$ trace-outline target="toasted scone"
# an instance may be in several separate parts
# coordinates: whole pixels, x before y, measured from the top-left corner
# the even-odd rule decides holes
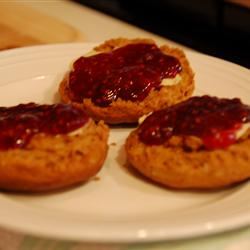
[[[194,74],[183,51],[176,48],[171,48],[166,45],[159,47],[151,39],[127,39],[119,38],[109,40],[94,49],[89,55],[83,56],[74,62],[73,67],[65,76],[60,85],[59,90],[60,95],[63,102],[72,104],[84,110],[95,120],[103,120],[108,123],[112,124],[127,123],[136,123],[140,117],[150,112],[170,106],[186,99],[193,93],[194,87]],[[140,52],[136,53],[136,49],[141,50],[142,46],[147,47],[146,53]],[[161,67],[160,59],[164,61],[165,65]],[[99,58],[104,61],[100,64]],[[105,57],[112,57],[111,59]]]
[[[43,105],[38,105],[30,103],[8,108],[0,108],[1,119],[0,124],[1,129],[0,134],[1,141],[0,150],[0,189],[13,191],[32,192],[56,190],[78,184],[86,181],[97,174],[101,168],[106,157],[108,148],[107,143],[109,128],[102,122],[96,125],[94,121],[81,111],[67,104]],[[45,107],[45,109],[38,111],[40,107]]]
[[[186,101],[164,110],[158,111],[149,116],[136,130],[131,133],[127,139],[125,146],[128,160],[134,168],[150,179],[165,186],[180,189],[212,189],[225,187],[245,180],[250,177],[250,107],[242,104],[238,99],[231,100],[205,96],[203,97],[193,97]]]

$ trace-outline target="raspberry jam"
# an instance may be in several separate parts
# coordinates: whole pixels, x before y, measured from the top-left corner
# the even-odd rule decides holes
[[[77,60],[75,62],[69,76],[69,88],[71,97],[73,101],[80,102],[85,98],[91,98],[95,105],[104,107],[109,106],[112,102],[120,98],[124,100],[141,101],[147,96],[151,89],[159,89],[161,81],[165,78],[174,78],[181,70],[180,62],[174,57],[163,54],[159,48],[153,44],[131,44],[106,53],[102,53],[89,57],[81,57]]]
[[[80,110],[76,109],[69,105],[64,104],[44,105],[40,105],[33,103],[26,104],[22,104],[12,107],[0,107],[0,149],[21,148],[25,147],[32,137],[34,135],[38,133],[44,133],[53,135],[60,134],[65,134],[83,126],[89,119],[87,115]]]
[[[224,148],[236,142],[236,132],[242,127],[243,123],[247,123],[250,122],[250,106],[244,105],[238,98],[230,99],[221,98],[206,96],[200,97],[193,97],[188,100],[166,109],[158,111],[146,118],[139,128],[139,137],[142,142],[149,145],[159,145],[165,143],[172,135],[183,136],[187,135],[194,136],[201,138],[206,149]]]

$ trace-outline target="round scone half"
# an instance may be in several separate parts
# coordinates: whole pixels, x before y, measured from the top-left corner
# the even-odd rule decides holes
[[[127,123],[136,123],[140,117],[150,112],[170,106],[186,99],[192,95],[194,88],[194,74],[184,53],[181,49],[175,48],[171,48],[166,45],[158,47],[153,40],[147,39],[129,39],[120,38],[109,40],[94,48],[91,52],[86,55],[81,57],[74,62],[71,70],[66,75],[60,85],[59,92],[62,100],[66,103],[70,103],[85,110],[94,120],[103,120],[108,123],[112,124]]]
[[[82,111],[68,104],[39,105],[34,103],[29,103],[11,107],[0,107],[0,189],[12,191],[31,192],[46,191],[55,190],[72,186],[86,181],[97,174],[104,162],[106,157],[108,148],[107,142],[109,131],[108,127],[101,121],[97,124]]]
[[[139,127],[128,136],[125,146],[128,162],[136,169],[145,176],[154,181],[165,186],[180,189],[212,189],[225,187],[245,180],[250,177],[250,106],[245,105],[238,99],[222,99],[214,97],[204,96],[200,97],[193,97],[188,100],[163,110],[157,111],[146,118]]]

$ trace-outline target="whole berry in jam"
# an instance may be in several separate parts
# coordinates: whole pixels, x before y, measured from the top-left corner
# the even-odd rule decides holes
[[[64,104],[44,105],[40,105],[33,103],[26,104],[21,104],[16,106],[10,107],[0,107],[0,149],[21,148],[25,147],[30,140],[35,134],[40,133],[44,133],[53,135],[60,134],[65,134],[77,129],[83,126],[89,119],[87,115],[82,111],[75,108],[70,105]]]
[[[149,145],[159,145],[165,143],[172,135],[181,136],[195,136],[201,138],[205,148],[209,149],[224,148],[236,142],[236,132],[241,128],[244,123],[250,123],[250,106],[244,105],[238,98],[230,99],[205,96],[200,97],[193,97],[188,100],[166,109],[158,111],[146,118],[139,128],[139,137],[142,142]]]
[[[69,88],[72,100],[80,103],[85,98],[89,98],[98,106],[106,107],[119,98],[124,100],[137,101],[143,101],[149,93],[151,89],[159,89],[160,82],[165,78],[174,78],[182,70],[180,62],[174,57],[165,54],[154,44],[131,44],[106,53],[102,53],[88,57],[82,57],[75,61],[73,68],[69,76]]]

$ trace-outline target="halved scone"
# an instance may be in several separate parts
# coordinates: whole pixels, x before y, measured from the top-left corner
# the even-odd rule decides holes
[[[205,96],[201,97],[193,97],[188,100],[163,110],[157,111],[146,118],[142,124],[128,136],[125,146],[128,160],[134,168],[150,179],[165,186],[179,189],[190,188],[207,189],[224,187],[248,179],[250,175],[250,107],[245,105],[238,99],[229,99]]]
[[[126,39],[120,38],[109,40],[99,46],[94,48],[92,52],[86,55],[81,57],[75,61],[71,70],[66,75],[60,85],[59,91],[61,98],[64,102],[72,104],[83,109],[95,120],[103,120],[108,123],[112,124],[137,122],[140,117],[150,112],[170,106],[186,99],[193,93],[194,87],[194,74],[183,51],[176,48],[171,48],[166,45],[158,47],[153,40],[147,39]]]
[[[67,104],[41,105],[30,103],[7,108],[3,107],[0,108],[0,166],[0,189],[5,190],[31,192],[55,190],[78,184],[86,181],[97,174],[101,168],[106,157],[108,148],[107,143],[109,129],[102,121],[97,124],[82,111],[75,108]]]

